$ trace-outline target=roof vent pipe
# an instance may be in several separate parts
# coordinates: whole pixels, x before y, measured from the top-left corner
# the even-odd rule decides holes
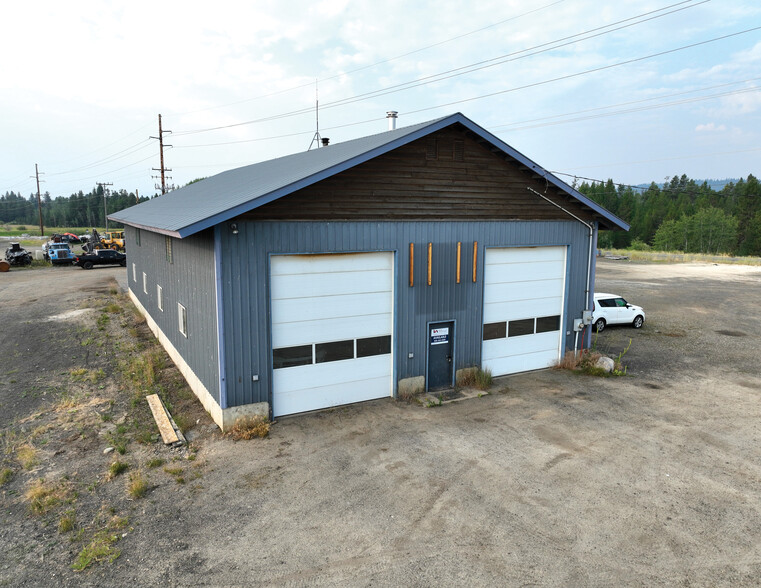
[[[325,137],[326,138],[321,138],[322,146],[325,147],[329,145],[329,138]]]
[[[398,113],[397,111],[387,111],[388,126],[388,130],[391,131],[396,129],[396,121]]]

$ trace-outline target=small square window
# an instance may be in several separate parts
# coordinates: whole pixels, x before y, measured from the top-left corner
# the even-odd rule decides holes
[[[134,263],[132,263],[132,272],[133,282],[137,282],[136,264]]]
[[[180,333],[186,337],[188,336],[187,325],[187,313],[186,309],[182,304],[178,303],[178,319],[179,329]]]
[[[157,303],[158,309],[162,311],[162,313],[164,309],[163,306],[163,290],[161,286],[157,284]]]
[[[147,276],[145,272],[142,273],[143,285],[143,290],[146,295],[148,293],[147,284]]]

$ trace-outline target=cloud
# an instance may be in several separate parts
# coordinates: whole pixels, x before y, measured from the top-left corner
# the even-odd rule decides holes
[[[713,122],[709,122],[711,123],[697,125],[695,129],[696,132],[722,132],[727,130],[727,127],[723,124],[718,125]]]

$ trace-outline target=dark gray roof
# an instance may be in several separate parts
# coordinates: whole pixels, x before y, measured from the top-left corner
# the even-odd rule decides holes
[[[275,159],[227,171],[110,215],[109,219],[128,225],[176,237],[183,238],[230,219],[425,136],[456,123],[461,124],[485,140],[605,218],[609,226],[628,230],[628,225],[476,124],[459,112],[442,118]]]

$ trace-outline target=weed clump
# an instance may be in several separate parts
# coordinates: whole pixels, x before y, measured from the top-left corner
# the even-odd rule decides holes
[[[148,488],[148,484],[147,480],[141,471],[137,470],[131,474],[127,487],[127,492],[130,497],[135,499],[142,498],[147,492]]]
[[[69,510],[64,513],[59,520],[58,525],[58,530],[60,534],[71,532],[74,528],[76,520],[75,511],[73,510]]]
[[[0,472],[0,486],[2,486],[9,482],[13,476],[13,470],[10,468],[3,468]]]
[[[82,549],[71,567],[75,571],[82,571],[95,562],[103,561],[114,562],[120,555],[120,551],[113,546],[120,537],[116,534],[112,533],[107,530],[103,530],[95,534],[89,544]]]
[[[614,367],[612,373],[598,366],[598,361],[604,356],[595,349],[585,349],[578,352],[568,351],[562,359],[555,365],[555,369],[564,369],[588,375],[605,377],[612,376],[621,376],[626,375],[627,369],[621,362],[622,357],[627,353],[631,345],[631,339],[628,345],[618,356],[614,361]]]
[[[483,369],[479,367],[471,367],[460,371],[457,378],[457,386],[464,388],[475,388],[484,391],[488,390],[492,386],[493,380],[491,370],[487,368]]]
[[[249,440],[255,438],[264,438],[268,436],[271,424],[266,417],[260,415],[248,416],[238,418],[228,434],[236,441],[243,440]]]
[[[118,459],[112,463],[109,467],[109,479],[113,479],[128,469],[129,465],[125,462],[121,462]]]
[[[17,460],[24,470],[30,470],[40,463],[37,449],[31,445],[27,444],[17,447],[16,454]]]
[[[53,508],[57,506],[62,502],[68,499],[69,495],[69,486],[62,482],[55,484],[48,482],[41,478],[35,481],[29,489],[25,492],[25,497],[29,503],[30,510],[35,514],[41,515],[46,513]]]

